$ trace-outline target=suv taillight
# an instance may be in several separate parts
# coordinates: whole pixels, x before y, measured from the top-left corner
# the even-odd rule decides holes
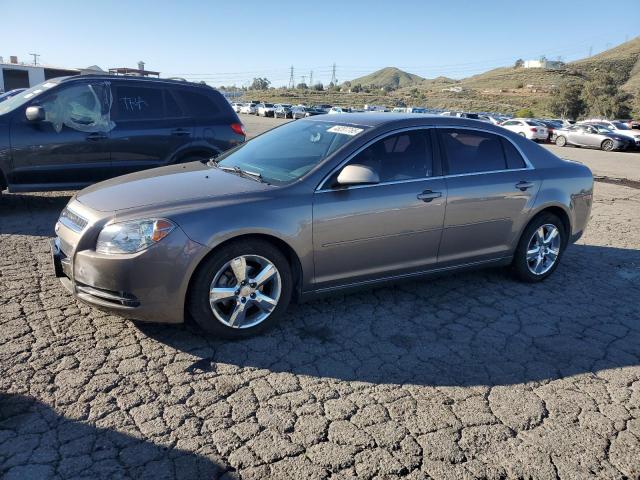
[[[537,128],[532,127],[531,129],[530,127],[530,131],[535,132],[537,132]]]
[[[230,125],[231,129],[236,133],[243,136],[246,136],[246,133],[243,124],[239,123],[234,123]]]

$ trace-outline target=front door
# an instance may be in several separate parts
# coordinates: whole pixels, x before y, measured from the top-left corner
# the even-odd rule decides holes
[[[110,177],[110,154],[108,142],[113,124],[110,117],[111,94],[108,84],[103,82],[74,83],[63,85],[27,104],[14,113],[10,128],[12,151],[12,157],[14,168],[10,181],[16,188],[74,188],[86,185]],[[45,120],[37,122],[26,120],[25,111],[28,106],[42,106],[45,111]]]
[[[469,129],[439,129],[441,144],[446,162],[448,199],[441,245],[438,257],[439,266],[444,267],[500,258],[510,255],[514,239],[519,232],[541,184],[535,170],[528,167],[523,157],[509,140],[493,133]]]
[[[339,188],[334,187],[340,169],[334,173],[314,195],[313,228],[315,271],[315,284],[318,289],[400,275],[427,270],[435,265],[441,236],[447,193],[444,180],[439,175],[439,165],[434,165],[432,131],[424,129],[395,133],[375,142],[353,157],[347,164],[367,165],[379,174],[379,184]]]

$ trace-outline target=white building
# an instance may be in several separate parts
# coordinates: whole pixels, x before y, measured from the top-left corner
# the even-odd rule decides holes
[[[0,56],[0,92],[7,91],[18,88],[29,88],[52,78],[63,76],[76,75],[83,72],[79,69],[59,68],[55,67],[38,65],[30,65],[18,62],[17,57],[11,56],[9,63],[5,63],[3,58]]]
[[[524,68],[536,68],[553,69],[557,69],[562,68],[564,62],[558,61],[553,61],[543,58],[536,60],[526,60],[524,63]]]

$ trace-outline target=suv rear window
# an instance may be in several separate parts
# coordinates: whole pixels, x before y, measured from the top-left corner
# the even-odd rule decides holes
[[[203,117],[207,118],[212,117],[219,113],[220,109],[209,95],[195,91],[183,89],[175,90],[176,94],[186,111],[186,115],[190,117]]]
[[[117,104],[115,120],[140,120],[159,119],[164,117],[163,96],[163,91],[161,88],[143,87],[132,85],[117,85],[115,89],[116,93],[114,103]]]

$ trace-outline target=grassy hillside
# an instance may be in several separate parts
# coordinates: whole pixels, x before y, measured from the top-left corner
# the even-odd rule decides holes
[[[423,106],[448,109],[513,113],[521,108],[531,108],[536,115],[545,116],[550,115],[547,105],[559,87],[566,82],[585,83],[597,72],[609,72],[622,88],[636,95],[636,101],[640,104],[640,36],[616,47],[588,58],[566,64],[563,68],[555,70],[502,67],[459,80],[442,77],[427,79],[390,67],[350,81],[352,85],[390,86],[396,90],[386,93],[377,88],[371,88],[368,93],[349,93],[345,87],[342,92],[334,91],[315,92],[280,89],[247,93],[245,98],[279,102],[312,104],[327,103],[345,106],[361,106],[365,104],[377,104],[391,107],[402,104],[409,106]]]
[[[352,85],[372,86],[380,88],[388,87],[393,88],[403,87],[413,85],[421,82],[425,79],[417,75],[406,72],[394,67],[387,67],[372,73],[368,75],[357,78],[350,81]]]

